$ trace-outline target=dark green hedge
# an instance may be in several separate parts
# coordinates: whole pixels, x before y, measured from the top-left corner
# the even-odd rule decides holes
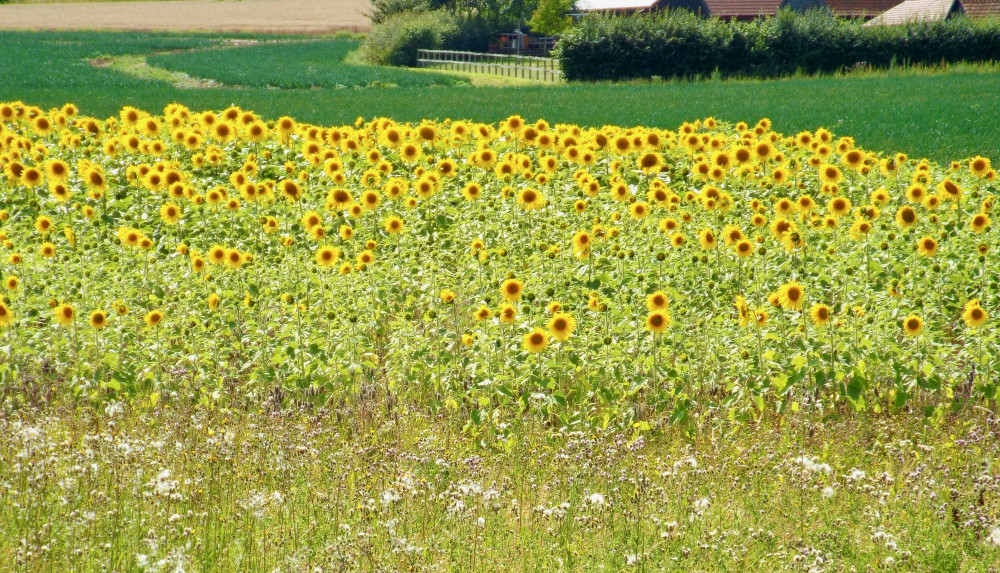
[[[1000,60],[1000,18],[973,20],[963,16],[937,22],[914,23],[905,25],[863,27],[861,21],[840,19],[820,11],[801,14],[786,10],[773,17],[746,22],[705,19],[686,11],[677,11],[623,16],[591,14],[560,38],[558,52],[566,78],[570,80],[616,80],[658,77],[756,76],[769,77],[799,73],[836,72],[862,64],[879,68],[895,65],[914,65],[964,61],[973,62]]]

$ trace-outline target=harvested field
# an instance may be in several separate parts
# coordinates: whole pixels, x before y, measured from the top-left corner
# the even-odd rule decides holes
[[[364,15],[369,5],[367,0],[171,0],[173,1],[52,3],[0,5],[0,29],[70,30],[75,29],[151,31],[155,30],[219,32],[228,31],[293,34],[321,34],[342,31],[360,32],[369,29],[369,21]]]

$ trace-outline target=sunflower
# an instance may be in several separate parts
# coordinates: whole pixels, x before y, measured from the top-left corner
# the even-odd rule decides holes
[[[403,231],[404,227],[404,222],[400,217],[392,215],[386,218],[384,222],[384,227],[386,231],[390,234],[397,234]]]
[[[579,258],[587,258],[590,254],[590,248],[592,240],[591,234],[583,229],[574,234],[573,241],[573,255]]]
[[[476,321],[483,321],[492,318],[493,314],[490,308],[482,304],[473,314]]]
[[[231,268],[235,270],[239,270],[248,259],[241,252],[236,249],[229,249],[225,255],[225,263]]]
[[[328,210],[339,211],[346,209],[354,203],[353,198],[350,192],[345,189],[339,188],[334,188],[328,192],[326,200],[326,207]]]
[[[47,242],[43,243],[39,249],[40,256],[47,258],[51,258],[55,256],[55,246],[51,243]]]
[[[58,183],[66,181],[70,174],[70,169],[67,163],[60,159],[54,159],[46,162],[45,167],[46,175],[50,181]]]
[[[537,327],[523,337],[522,344],[524,350],[530,353],[540,353],[548,346],[549,334],[543,330],[538,328]]]
[[[557,312],[547,323],[547,327],[552,337],[560,341],[565,341],[569,338],[576,326],[576,320],[569,314],[561,312]]]
[[[970,221],[970,230],[977,234],[982,233],[985,229],[991,225],[991,221],[988,215],[984,212],[980,212],[975,214]]]
[[[402,160],[407,163],[414,163],[420,159],[421,155],[421,150],[419,145],[412,143],[407,143],[400,148],[399,153]]]
[[[510,304],[504,303],[499,306],[498,311],[499,320],[504,323],[513,324],[515,321],[517,314],[516,308]]]
[[[917,250],[922,256],[929,257],[933,257],[937,252],[939,247],[938,243],[933,237],[926,236],[917,241]]]
[[[923,331],[924,322],[922,318],[916,315],[911,314],[904,319],[902,324],[905,334],[909,336],[918,336]]]
[[[960,186],[950,179],[946,179],[937,185],[938,192],[942,195],[943,199],[951,201],[959,201],[962,194],[962,190]]]
[[[528,187],[521,190],[516,201],[524,208],[528,210],[538,209],[544,206],[545,202],[544,198],[541,192],[532,188]]]
[[[669,297],[662,291],[655,291],[655,292],[646,296],[645,300],[646,306],[648,311],[665,310],[669,310]]]
[[[781,307],[787,310],[801,310],[805,297],[804,287],[798,283],[793,281],[783,285],[777,292],[777,299]]]
[[[706,227],[699,232],[699,243],[703,249],[708,250],[715,248],[717,244],[717,240],[712,230]]]
[[[684,234],[680,232],[675,232],[670,237],[670,243],[672,247],[678,248],[682,247],[686,242],[686,238]]]
[[[374,262],[375,257],[373,252],[369,250],[365,250],[357,255],[356,259],[356,263],[362,266],[366,266]]]
[[[91,313],[89,320],[90,325],[96,330],[100,330],[104,328],[107,324],[107,313],[102,310],[96,310]]]
[[[215,245],[209,249],[208,254],[208,259],[211,264],[221,264],[225,262],[226,256],[226,248],[219,245]]]
[[[843,178],[841,171],[835,166],[830,164],[825,164],[820,166],[818,171],[820,179],[823,183],[839,184]]]
[[[301,221],[302,226],[308,231],[310,231],[314,228],[323,224],[322,216],[314,211],[308,211],[302,216]]]
[[[47,235],[52,230],[53,224],[52,220],[48,216],[42,215],[36,219],[35,224],[35,228],[38,233],[43,235]]]
[[[648,203],[641,201],[636,201],[629,206],[629,213],[632,218],[638,220],[645,219],[650,213],[650,206]]]
[[[17,290],[19,283],[19,279],[15,276],[10,276],[5,279],[4,283],[6,288],[11,291]]]
[[[66,304],[62,304],[55,307],[54,314],[56,321],[65,326],[69,326],[73,322],[75,315],[75,309],[70,305]]]
[[[986,177],[991,170],[991,164],[990,159],[980,156],[976,156],[971,159],[969,163],[970,172],[979,177]]]
[[[907,228],[916,224],[918,220],[917,214],[912,207],[907,206],[903,206],[896,212],[895,220],[897,225],[902,228]]]
[[[207,303],[210,311],[216,310],[220,302],[220,297],[215,293],[211,293],[207,299]]]
[[[734,245],[734,249],[739,258],[746,258],[750,256],[754,253],[754,247],[752,242],[746,239],[742,239]]]
[[[369,190],[363,193],[361,197],[361,204],[366,211],[374,210],[380,205],[382,200],[381,196],[378,192]]]
[[[637,160],[637,167],[645,173],[652,174],[660,172],[663,165],[663,158],[658,152],[647,152],[639,157]]]
[[[341,255],[340,250],[331,246],[325,245],[317,249],[315,256],[316,261],[319,266],[325,268],[330,267],[338,261]]]
[[[829,306],[821,303],[817,303],[812,306],[810,310],[810,316],[812,320],[817,326],[821,326],[825,325],[830,321],[831,313]]]
[[[988,316],[985,311],[981,308],[980,303],[978,299],[971,299],[966,303],[962,317],[964,321],[969,328],[977,328],[983,325],[988,320]]]
[[[144,320],[145,323],[150,326],[155,326],[159,324],[163,319],[164,315],[162,311],[154,309],[145,315]]]
[[[524,285],[522,281],[515,279],[508,279],[502,283],[500,290],[502,296],[506,301],[514,302],[518,301],[522,296]]]
[[[182,213],[181,208],[172,203],[167,203],[160,207],[159,213],[162,220],[169,225],[174,225],[181,219]]]
[[[649,313],[645,322],[645,328],[655,334],[661,334],[666,331],[672,321],[669,314],[666,310],[656,310]]]
[[[740,327],[745,327],[751,322],[751,311],[744,296],[738,295],[734,301],[733,305],[738,314],[738,320]]]
[[[463,188],[462,193],[466,200],[473,201],[477,199],[481,196],[482,192],[482,187],[478,183],[474,182],[470,182]]]

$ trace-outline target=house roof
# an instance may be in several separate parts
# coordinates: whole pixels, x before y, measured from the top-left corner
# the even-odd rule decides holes
[[[650,9],[661,0],[578,0],[575,4],[576,9],[582,11],[613,11],[617,10],[628,11]]]
[[[772,16],[776,14],[783,0],[702,0],[707,8],[710,15],[721,18],[738,18],[742,17],[746,18],[764,16]]]
[[[971,17],[977,17],[995,15],[1000,15],[1000,0],[962,0],[962,4],[967,15]]]
[[[826,4],[834,15],[840,17],[864,17],[871,18],[899,4],[900,0],[826,0]]]
[[[909,22],[944,20],[954,10],[961,12],[962,6],[958,0],[906,0],[896,6],[884,12],[866,23],[865,26],[886,25],[897,25]]]

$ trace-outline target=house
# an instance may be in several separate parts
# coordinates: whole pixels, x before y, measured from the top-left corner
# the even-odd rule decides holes
[[[749,20],[777,14],[779,10],[786,7],[800,13],[815,9],[826,10],[839,18],[861,18],[869,20],[901,5],[899,0],[577,0],[576,9],[581,12],[653,12],[659,10],[673,10],[684,9],[709,17],[721,18],[725,20]],[[972,16],[1000,15],[1000,0],[954,0],[955,12],[964,12]],[[908,5],[895,14],[931,11],[937,14],[944,10],[946,14],[951,14],[954,6],[946,0],[907,0],[902,3]],[[900,17],[891,14],[890,19]]]
[[[900,3],[900,0],[825,0],[826,6],[834,16],[842,18],[856,18],[871,19],[886,11]]]
[[[1000,0],[962,0],[961,3],[966,15],[973,18],[992,16],[1000,16]]]
[[[959,0],[906,0],[865,23],[865,26],[875,26],[896,25],[911,22],[926,21],[924,22],[943,20],[954,15],[964,13],[963,3]]]
[[[776,15],[779,10],[786,7],[798,12],[805,12],[811,9],[827,9],[836,17],[871,19],[899,4],[901,0],[578,0],[574,7],[581,12],[649,12],[668,9],[686,9],[705,16],[731,20],[752,20],[757,18]],[[1000,4],[1000,0],[968,0],[983,5],[980,9],[985,13],[991,10],[990,6]]]

